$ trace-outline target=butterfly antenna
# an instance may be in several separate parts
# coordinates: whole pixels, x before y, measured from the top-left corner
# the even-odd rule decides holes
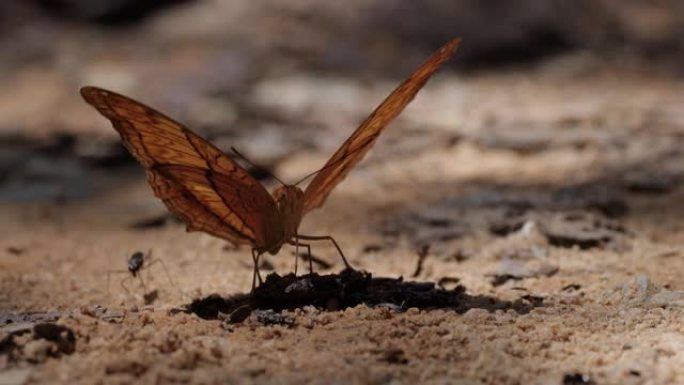
[[[296,186],[303,182],[309,178],[317,174],[330,166],[332,166],[332,163],[331,165],[325,166],[315,171],[308,174],[299,180],[293,185]],[[336,161],[335,164],[337,163]]]
[[[334,162],[327,164],[321,168],[315,171],[308,174],[296,182],[294,185],[295,187],[309,178],[327,169],[337,165],[342,162],[357,151],[363,148],[363,142],[362,144],[348,152],[346,155],[339,159]]]
[[[264,173],[274,179],[280,183],[284,186],[286,185],[283,181],[278,178],[273,174],[269,171],[263,167],[257,165],[252,162],[242,154],[235,148],[231,146],[231,149],[235,154],[236,155],[255,169],[256,169]]]

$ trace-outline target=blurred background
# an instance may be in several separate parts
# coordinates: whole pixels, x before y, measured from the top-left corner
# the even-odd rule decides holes
[[[584,206],[599,206],[611,216],[625,214],[628,205],[614,191],[667,192],[681,180],[682,100],[682,49],[684,45],[684,5],[681,1],[550,0],[429,0],[420,2],[353,0],[339,3],[304,0],[164,0],[37,0],[0,2],[0,202],[3,212],[0,222],[8,249],[29,241],[31,233],[47,227],[61,234],[96,228],[115,230],[157,228],[172,220],[147,187],[142,170],[126,152],[111,124],[84,102],[77,92],[82,85],[96,85],[128,95],[176,118],[223,149],[235,146],[253,161],[291,182],[320,166],[371,110],[432,51],[456,35],[464,39],[460,49],[381,139],[357,173],[357,183],[345,183],[334,211],[348,213],[348,204],[386,209],[374,221],[386,232],[408,231],[391,209],[445,198],[475,191],[475,202],[492,204],[517,197],[486,194],[505,185],[557,192],[554,202],[566,202],[582,190]],[[429,235],[433,238],[461,232],[458,226]],[[273,186],[266,172],[253,170],[265,184]],[[336,214],[338,222],[355,223],[346,216]],[[26,234],[25,240],[13,242],[14,234]],[[486,187],[478,190],[476,182],[486,180]]]
[[[98,193],[98,177],[132,163],[108,123],[79,98],[78,87],[89,84],[116,90],[156,107],[223,146],[235,145],[257,161],[270,167],[299,150],[330,152],[391,88],[437,47],[454,36],[463,36],[464,44],[446,70],[465,79],[487,73],[519,79],[533,71],[532,80],[547,88],[566,86],[611,70],[615,77],[641,75],[680,82],[684,33],[684,4],[676,0],[644,1],[591,0],[573,1],[435,0],[417,2],[353,0],[338,4],[305,0],[278,1],[144,0],[32,0],[0,3],[0,88],[0,199],[4,201],[81,200]],[[419,125],[440,125],[452,141],[485,126],[492,128],[506,114],[505,93],[514,93],[507,79],[494,80],[472,93],[473,84],[431,85],[441,93],[422,102],[439,106],[413,119]],[[586,112],[580,97],[568,100],[566,112],[557,110],[537,113],[579,128],[585,116],[566,116],[569,110]],[[548,123],[547,117],[527,111],[527,116],[515,116],[511,125]],[[474,121],[472,109],[485,110]]]

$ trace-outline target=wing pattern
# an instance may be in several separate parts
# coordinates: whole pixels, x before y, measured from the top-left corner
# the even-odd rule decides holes
[[[94,87],[83,87],[81,93],[85,100],[111,121],[129,151],[146,169],[148,180],[158,198],[163,200],[169,210],[179,215],[187,225],[188,231],[202,231],[236,243],[248,243],[258,247],[267,244],[274,225],[279,224],[279,214],[271,197],[261,184],[253,178],[241,167],[217,148],[170,118],[138,102],[113,92]]]
[[[321,206],[335,186],[344,179],[350,171],[364,156],[372,146],[383,129],[395,118],[401,113],[436,70],[453,55],[460,43],[460,38],[452,40],[443,46],[430,57],[406,80],[393,91],[354,132],[333,155],[308,186],[305,192],[304,213]]]

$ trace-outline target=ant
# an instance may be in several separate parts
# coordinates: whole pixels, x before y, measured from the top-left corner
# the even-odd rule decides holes
[[[150,269],[155,263],[160,263],[171,285],[174,286],[173,281],[164,263],[160,258],[151,258],[151,249],[145,254],[142,252],[138,251],[132,254],[126,261],[127,266],[127,270],[111,270],[107,271],[107,292],[109,292],[109,283],[111,274],[131,274],[120,281],[120,285],[130,296],[130,291],[125,284],[128,281],[137,277],[141,284],[146,302],[153,302],[157,295],[156,290],[148,292],[141,273],[144,270]]]

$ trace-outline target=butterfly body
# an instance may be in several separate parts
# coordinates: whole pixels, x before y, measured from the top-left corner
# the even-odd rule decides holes
[[[296,240],[297,231],[303,217],[304,198],[304,193],[299,187],[291,185],[283,185],[273,191],[272,196],[277,211],[273,213],[272,220],[265,228],[264,244],[255,244],[254,247],[259,254],[268,253],[274,255],[278,253],[283,244]]]
[[[181,124],[148,106],[125,96],[97,87],[83,87],[80,92],[83,98],[109,120],[120,135],[125,146],[146,170],[148,181],[157,197],[161,199],[170,211],[178,215],[186,223],[188,231],[201,231],[236,244],[249,244],[252,248],[256,274],[259,255],[266,253],[276,254],[285,243],[302,246],[310,250],[310,246],[299,240],[329,240],[335,245],[346,266],[350,267],[335,240],[329,236],[308,236],[297,233],[300,222],[306,213],[321,206],[332,191],[371,148],[382,131],[410,102],[436,70],[450,58],[460,44],[460,39],[453,39],[436,51],[386,98],[360,125],[316,174],[304,191],[295,185],[282,185],[271,194],[239,164],[219,149]]]
[[[294,240],[296,237],[298,229],[304,214],[304,191],[297,186],[289,185],[285,185],[275,189],[272,195],[281,218],[282,237],[279,243],[267,250],[271,254],[276,254],[284,243]]]

